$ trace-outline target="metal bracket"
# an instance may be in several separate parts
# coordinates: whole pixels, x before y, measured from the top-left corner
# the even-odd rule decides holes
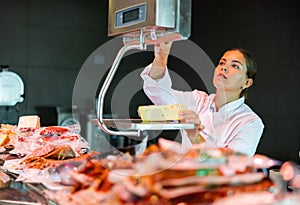
[[[130,50],[136,49],[141,50],[146,50],[145,37],[144,33],[144,29],[142,27],[140,34],[140,44],[136,45],[124,45],[119,51],[105,80],[102,86],[98,96],[97,111],[97,115],[98,123],[101,129],[108,134],[113,135],[137,136],[139,137],[141,134],[140,130],[134,131],[120,131],[110,130],[105,124],[103,118],[103,109],[104,99],[108,89],[116,72],[119,65],[124,54]]]

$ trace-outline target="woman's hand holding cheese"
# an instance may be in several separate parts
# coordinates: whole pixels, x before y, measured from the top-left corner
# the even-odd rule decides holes
[[[195,143],[200,143],[204,141],[204,140],[200,134],[199,135],[199,131],[203,130],[205,128],[204,125],[202,125],[198,115],[193,111],[191,110],[182,110],[179,114],[180,117],[184,123],[191,123],[195,124],[195,129],[185,130],[188,136],[194,144]]]

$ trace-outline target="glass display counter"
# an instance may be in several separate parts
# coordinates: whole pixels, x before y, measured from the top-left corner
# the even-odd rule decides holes
[[[42,191],[46,188],[44,186],[40,184],[36,184],[26,183],[15,181],[16,177],[18,177],[14,174],[9,172],[5,172],[12,178],[9,182],[4,184],[0,189],[0,205],[52,205],[56,205],[56,203],[47,199]]]

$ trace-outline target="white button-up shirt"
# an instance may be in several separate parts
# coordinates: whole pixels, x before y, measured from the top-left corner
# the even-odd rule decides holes
[[[152,65],[148,65],[141,74],[141,76],[144,81],[144,92],[154,104],[158,105],[173,104],[186,104],[188,108],[198,114],[202,124],[205,126],[204,133],[200,132],[206,141],[209,144],[219,147],[224,147],[232,149],[236,151],[244,153],[250,156],[254,155],[258,144],[263,132],[264,124],[258,115],[253,112],[249,106],[244,103],[244,97],[242,97],[221,107],[217,112],[216,110],[214,100],[215,94],[208,94],[202,91],[197,90],[191,91],[179,91],[171,88],[172,84],[168,70],[166,70],[165,74],[161,79],[157,80],[152,79],[148,74]],[[190,146],[191,142],[187,136],[182,131],[182,146]]]

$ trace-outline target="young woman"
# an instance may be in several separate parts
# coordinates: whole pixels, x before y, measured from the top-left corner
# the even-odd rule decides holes
[[[188,110],[181,111],[180,115],[185,122],[193,123],[197,125],[197,129],[184,131],[182,142],[183,146],[191,146],[193,139],[199,135],[209,144],[213,146],[229,148],[246,154],[250,156],[254,155],[258,144],[264,129],[263,123],[259,116],[252,111],[245,103],[247,89],[252,86],[256,71],[256,67],[253,59],[247,51],[238,48],[227,50],[221,58],[214,72],[213,83],[216,89],[215,94],[208,94],[202,91],[196,90],[189,92],[178,91],[171,88],[172,84],[167,67],[168,58],[172,43],[168,42],[155,45],[155,57],[153,63],[145,68],[141,75],[144,82],[144,91],[149,98],[154,104],[158,105],[178,103],[188,105]]]

